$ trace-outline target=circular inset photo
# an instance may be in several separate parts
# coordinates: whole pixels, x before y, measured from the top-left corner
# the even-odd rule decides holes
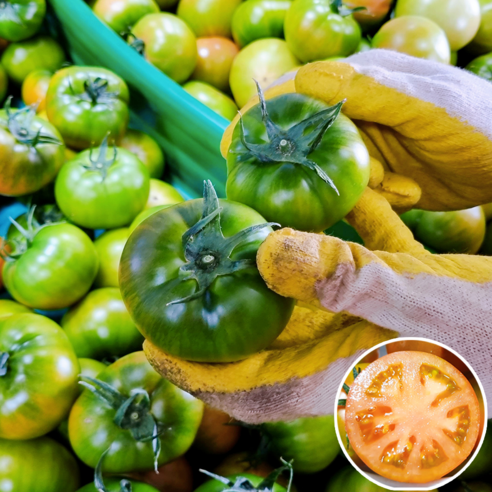
[[[487,419],[487,407],[483,388],[472,367],[457,353],[440,343],[420,338],[401,338],[381,344],[366,352],[346,375],[340,386],[339,399],[335,404],[336,430],[340,445],[351,464],[363,475],[376,484],[391,490],[431,490],[441,487],[455,479],[476,457],[484,438]]]

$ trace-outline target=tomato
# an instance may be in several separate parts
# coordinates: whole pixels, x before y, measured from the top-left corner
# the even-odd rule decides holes
[[[149,217],[133,231],[124,249],[120,265],[120,288],[126,305],[138,328],[148,340],[169,354],[189,360],[208,362],[227,362],[242,359],[268,346],[281,332],[289,320],[293,307],[292,300],[279,296],[267,288],[254,263],[258,248],[271,230],[258,213],[244,205],[224,200],[219,201],[210,182],[204,182],[204,199],[191,200],[159,211]],[[208,223],[195,231],[196,225],[203,218],[207,217]],[[234,247],[235,241],[240,241],[240,246]]]
[[[148,196],[147,202],[145,206],[145,210],[161,205],[173,205],[184,201],[184,199],[178,191],[173,187],[169,184],[163,181],[155,179],[150,179],[150,190]]]
[[[460,476],[461,479],[466,480],[479,478],[489,473],[491,469],[492,463],[492,422],[489,420],[484,440],[479,452],[475,458],[462,474]]]
[[[435,355],[417,351],[405,352],[400,351],[380,358],[368,366],[355,380],[350,389],[346,404],[345,424],[351,446],[368,467],[385,478],[407,483],[426,483],[440,478],[458,467],[472,452],[479,436],[481,412],[477,396],[467,379],[450,363]]]
[[[11,109],[9,100],[4,110],[0,110],[0,174],[2,178],[0,182],[0,195],[15,196],[25,195],[38,191],[53,180],[64,162],[64,146],[61,136],[53,125],[37,117],[33,117],[34,112],[33,108],[25,108],[21,110]]]
[[[157,489],[147,484],[130,480],[123,479],[126,482],[131,484],[131,489],[124,489],[121,485],[122,479],[111,478],[104,480],[104,484],[106,489],[104,492],[123,492],[129,490],[132,492],[159,492]],[[97,489],[94,483],[90,483],[81,488],[76,492],[99,492],[101,489]]]
[[[145,16],[136,23],[132,30],[132,35],[129,39],[130,43],[138,47],[139,42],[143,42],[143,54],[146,60],[176,82],[183,83],[190,77],[194,70],[197,62],[197,48],[195,35],[188,25],[181,19],[173,14],[165,13],[158,13]]]
[[[10,316],[14,314],[18,314],[33,313],[33,311],[25,306],[14,301],[5,299],[0,299],[0,319]]]
[[[114,356],[122,356],[142,348],[143,338],[133,323],[123,302],[118,288],[100,288],[92,291],[83,299],[66,313],[61,320],[61,325],[68,337],[78,357],[98,359]]]
[[[148,170],[136,156],[122,148],[108,148],[106,140],[101,147],[82,152],[62,167],[56,179],[55,186],[55,195],[57,203],[64,215],[76,224],[93,229],[106,229],[122,227],[129,224],[144,207],[149,194],[150,183]]]
[[[367,51],[371,49],[371,43],[368,39],[364,38],[361,38],[361,40],[355,52],[356,53],[363,52]],[[343,60],[343,58],[338,58],[341,60]],[[333,60],[336,61],[338,60]]]
[[[79,472],[78,465],[72,454],[68,452],[66,448],[49,437],[42,437],[34,440],[20,441],[0,440],[0,485],[2,492],[75,492],[79,486]]]
[[[119,34],[125,32],[135,24],[139,20],[147,14],[156,13],[160,11],[159,7],[154,0],[97,0],[92,7],[95,14],[112,29]]]
[[[449,64],[451,59],[451,49],[445,33],[436,23],[429,19],[423,17],[413,16],[405,16],[403,17],[395,18],[385,23],[372,39],[372,47],[391,50],[400,52],[417,57],[444,63]]]
[[[213,471],[215,473],[221,476],[237,475],[246,473],[254,475],[265,478],[275,469],[270,464],[264,461],[258,463],[257,460],[251,460],[251,453],[244,451],[245,452],[236,453],[227,455],[224,459]]]
[[[458,52],[456,51],[451,51],[450,64],[454,66],[457,66],[458,62]]]
[[[9,77],[18,84],[22,84],[24,80],[31,72],[42,69],[54,72],[59,69],[66,60],[64,52],[60,45],[51,37],[43,36],[38,37],[10,44],[3,53],[1,58],[1,62]]]
[[[136,227],[146,219],[158,211],[168,207],[171,205],[158,205],[153,207],[145,209],[137,216],[131,224],[129,228],[129,233],[131,234],[136,228]]]
[[[129,228],[122,228],[108,231],[100,235],[94,242],[95,247],[99,258],[99,269],[94,283],[95,287],[119,287],[118,278],[118,272],[121,255],[130,233]]]
[[[22,83],[22,99],[26,105],[37,105],[36,112],[41,112],[45,110],[46,96],[51,79],[53,75],[53,72],[44,69],[40,69],[29,73]]]
[[[485,215],[487,221],[490,221],[492,218],[492,203],[487,203],[489,204],[482,205]]]
[[[227,492],[230,490],[265,490],[253,488],[250,486],[258,487],[264,479],[263,477],[259,477],[255,475],[246,473],[239,474],[233,475],[227,477],[230,481],[229,485],[216,479],[211,479],[195,489],[195,492]],[[244,481],[240,479],[246,479],[251,483],[243,488],[231,488],[238,479]],[[273,486],[273,492],[284,492],[287,490],[276,482]]]
[[[353,17],[360,25],[364,33],[369,32],[380,26],[388,15],[393,3],[393,0],[347,0],[343,3],[349,8],[365,7],[364,9],[353,13]]]
[[[0,438],[18,440],[30,439],[41,436],[54,429],[67,414],[77,394],[77,378],[79,371],[79,364],[74,352],[65,334],[55,322],[45,317],[34,314],[13,314],[0,320]]]
[[[408,16],[419,16],[427,18],[433,21],[443,29],[447,37],[452,50],[459,50],[469,43],[475,36],[479,28],[481,17],[479,0],[398,0],[395,9],[395,17]]]
[[[486,483],[482,482],[465,482],[463,483],[460,479],[461,485],[451,489],[450,492],[492,492],[492,486]]]
[[[224,92],[229,92],[229,77],[232,63],[239,51],[237,45],[227,38],[219,37],[212,37],[208,38],[197,38],[197,48],[198,54],[197,63],[191,79],[205,82]]]
[[[37,33],[40,28],[45,16],[46,10],[46,0],[9,0],[0,3],[0,37],[12,42],[20,41],[31,37]]]
[[[237,44],[242,47],[258,39],[267,38],[283,38],[284,26],[284,21],[288,10],[292,4],[292,0],[251,0],[241,4],[235,11],[232,20],[232,35]]]
[[[147,361],[143,352],[135,352],[119,359],[99,374],[98,380],[109,385],[111,389],[104,389],[102,393],[107,399],[86,389],[74,404],[69,417],[69,434],[72,447],[79,458],[89,466],[94,468],[105,451],[109,450],[104,459],[102,469],[108,473],[119,473],[150,470],[154,467],[154,450],[157,456],[156,461],[159,466],[171,461],[184,454],[192,444],[201,420],[203,411],[203,404],[158,375]],[[101,383],[86,380],[86,384],[101,388]],[[160,453],[156,445],[157,440],[160,444]]]
[[[492,51],[492,0],[480,0],[481,20],[479,29],[471,43],[466,47],[466,51],[478,55],[486,54]]]
[[[229,452],[235,445],[239,439],[241,431],[240,427],[236,425],[230,425],[234,421],[228,414],[205,404],[203,417],[193,445],[197,450],[208,455],[211,454],[223,454]]]
[[[87,292],[92,284],[98,269],[98,257],[92,242],[88,236],[78,228],[70,224],[57,224],[29,233],[29,237],[20,243],[11,254],[3,268],[3,278],[5,286],[14,299],[23,304],[36,309],[49,310],[61,309],[69,306],[81,299]]]
[[[361,38],[361,29],[351,14],[345,15],[338,6],[336,0],[296,0],[288,11],[285,20],[284,28],[286,41],[291,51],[304,63],[336,56],[348,56],[356,50]]]
[[[100,144],[109,133],[111,141],[122,138],[128,124],[129,114],[129,93],[127,85],[122,79],[112,72],[103,68],[72,66],[59,71],[54,75],[50,84],[46,98],[46,110],[50,121],[60,131],[66,144],[70,147],[76,149],[83,149]]]
[[[165,162],[165,158],[163,152],[160,147],[154,139],[148,135],[138,130],[127,130],[122,139],[118,142],[118,146],[123,148],[136,155],[148,169],[151,178],[160,178],[164,172]]]
[[[255,41],[251,43],[243,49],[239,53],[234,60],[231,68],[230,77],[230,85],[232,93],[237,104],[241,109],[251,98],[257,94],[255,80],[257,80],[263,90],[267,87],[281,76],[297,67],[300,63],[288,47],[285,41],[279,39],[269,38]]]
[[[183,85],[183,89],[199,101],[227,120],[232,121],[238,112],[238,108],[233,100],[211,85],[198,81],[190,81]]]
[[[366,188],[369,177],[369,155],[355,125],[340,112],[341,103],[330,108],[322,102],[298,93],[280,95],[265,102],[268,116],[276,128],[268,134],[261,115],[261,103],[254,106],[243,115],[243,125],[236,125],[227,158],[228,174],[226,189],[228,198],[250,206],[256,210],[268,220],[301,230],[320,232],[341,220],[355,205]],[[313,129],[312,117],[325,113]],[[263,145],[253,152],[244,145]],[[318,140],[318,145],[313,149],[314,135]],[[244,139],[240,136],[244,125]],[[308,127],[311,132],[304,136]]]
[[[491,82],[492,82],[492,53],[488,53],[477,58],[470,62],[465,68],[470,71],[483,78]]]
[[[232,17],[237,7],[241,4],[242,0],[180,0],[176,14],[180,17],[187,23],[198,37],[209,36],[216,36],[231,37],[231,27]]]
[[[0,65],[0,101],[3,101],[7,93],[8,83],[8,78],[7,73],[3,65]]]
[[[421,211],[412,211],[414,217],[407,224],[414,233],[416,239],[429,246],[441,253],[458,253],[475,254],[480,248],[484,240],[486,228],[485,216],[482,207],[476,207],[464,210],[443,212]],[[402,220],[407,223],[407,213],[401,216]]]

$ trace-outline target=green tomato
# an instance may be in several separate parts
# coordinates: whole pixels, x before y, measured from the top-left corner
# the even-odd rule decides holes
[[[33,310],[23,305],[11,300],[4,299],[0,299],[0,319],[8,317],[15,314],[20,314],[33,313]]]
[[[478,55],[484,54],[492,52],[492,0],[479,0],[481,12],[481,20],[479,30],[470,44],[466,47],[466,51]]]
[[[371,42],[366,38],[361,38],[361,39],[357,48],[355,52],[356,53],[364,52],[369,50],[373,47],[371,47]]]
[[[163,181],[155,179],[150,179],[150,190],[148,196],[147,202],[145,206],[145,210],[155,207],[159,205],[173,205],[184,201],[184,199],[178,191],[171,185]]]
[[[285,41],[278,39],[268,38],[255,41],[251,43],[239,52],[235,58],[232,65],[230,75],[230,87],[235,100],[237,104],[241,109],[251,98],[257,94],[255,79],[263,90],[284,74],[298,67],[301,64],[290,50]]]
[[[429,19],[423,17],[413,16],[403,16],[391,20],[384,24],[376,34],[372,40],[372,47],[396,51],[417,57],[431,60],[447,64],[449,64],[451,59],[451,51],[449,43],[445,33],[436,23]]]
[[[135,326],[124,304],[118,288],[100,288],[92,291],[83,299],[66,313],[61,320],[61,325],[73,346],[77,357],[82,357],[96,359],[101,359],[114,356],[119,357],[142,348],[143,338]]]
[[[304,63],[336,56],[347,56],[355,52],[361,38],[361,29],[351,15],[344,16],[340,14],[335,0],[295,0],[287,13],[284,28],[286,41],[291,51]]]
[[[204,82],[196,81],[191,81],[183,85],[183,89],[203,104],[205,105],[221,116],[230,121],[238,114],[238,108],[233,100],[211,85]]]
[[[488,53],[479,57],[475,59],[471,62],[464,68],[487,80],[492,83],[492,53]]]
[[[93,67],[80,67],[72,66],[58,71],[52,78],[46,97],[46,112],[51,123],[60,131],[66,144],[73,149],[84,149],[94,145],[100,145],[106,136],[110,135],[110,142],[122,138],[128,124],[129,116],[129,93],[127,85],[122,79],[112,72],[103,68]]]
[[[134,220],[131,224],[129,228],[129,234],[131,234],[136,228],[136,227],[146,219],[155,213],[159,211],[169,207],[171,205],[158,205],[153,207],[146,209],[139,214]]]
[[[45,36],[38,37],[13,43],[6,48],[2,55],[1,62],[9,77],[16,83],[21,84],[24,80],[31,72],[42,69],[54,72],[59,69],[66,60],[64,52],[60,45],[52,38]]]
[[[277,133],[268,135],[261,114],[260,103],[243,114],[244,140],[241,136],[241,125],[236,125],[227,157],[228,173],[226,188],[228,198],[252,207],[268,220],[279,223],[283,226],[305,231],[321,232],[341,220],[355,205],[367,186],[370,174],[369,155],[355,125],[341,113],[336,118],[336,112],[341,106],[330,108],[322,102],[301,94],[294,93],[277,96],[265,102],[269,118],[278,128]],[[322,118],[315,129],[308,119],[316,114],[327,110],[334,120],[326,131],[327,116]],[[253,154],[244,144],[265,144]],[[313,135],[318,135],[319,142],[316,148],[312,150]],[[312,131],[304,137],[307,127]],[[333,186],[328,182],[331,178]]]
[[[4,100],[7,93],[8,85],[8,76],[6,71],[4,67],[0,63],[0,101]]]
[[[100,235],[94,242],[95,247],[99,258],[99,269],[94,284],[95,287],[119,287],[118,280],[118,272],[121,255],[127,240],[131,231],[128,227],[107,231]],[[137,218],[141,215],[140,213]]]
[[[3,278],[6,288],[15,300],[35,309],[48,310],[62,309],[75,303],[87,293],[93,282],[98,270],[98,260],[96,251],[91,240],[82,230],[71,224],[65,223],[50,226],[40,229],[31,240],[21,243],[15,256],[11,256],[3,268]]]
[[[40,28],[45,16],[46,10],[46,0],[7,0],[0,3],[0,37],[12,42],[20,41],[31,37],[37,33]]]
[[[265,227],[245,235],[240,245],[230,252],[227,240],[246,228],[264,223],[264,219],[252,209],[244,205],[224,200],[220,201],[221,213],[186,241],[188,232],[202,217],[216,212],[220,204],[209,181],[205,187],[206,200],[199,199],[187,201],[157,212],[140,224],[131,235],[124,249],[120,266],[120,288],[126,305],[138,328],[147,339],[168,354],[189,360],[208,362],[227,362],[242,359],[268,346],[280,333],[286,325],[292,312],[293,302],[270,291],[262,279],[254,263],[258,248],[272,229]],[[222,234],[214,234],[219,222]],[[249,262],[232,263],[244,259],[254,260]],[[186,279],[183,272],[189,272]]]
[[[176,82],[183,83],[190,77],[194,70],[197,62],[197,51],[196,38],[187,23],[175,15],[167,13],[158,13],[145,16],[136,23],[132,30],[132,36],[128,41],[136,47],[135,39],[139,42],[143,42],[143,54],[146,60]]]
[[[8,103],[5,110],[0,110],[0,174],[2,178],[0,182],[0,195],[15,196],[20,196],[33,193],[41,189],[52,181],[65,161],[64,151],[65,147],[60,134],[53,125],[36,116],[32,117],[34,113],[34,109],[25,108],[21,110],[10,109]]]
[[[92,229],[107,229],[123,227],[129,224],[144,207],[149,194],[150,183],[148,170],[136,156],[122,148],[108,148],[104,144],[100,148],[88,150],[80,153],[75,158],[64,165],[57,176],[55,184],[55,195],[58,206],[65,216],[75,224]]]
[[[215,479],[211,479],[200,486],[196,488],[194,492],[221,492],[230,490],[231,486],[227,485],[220,481]],[[237,474],[231,475],[227,477],[231,482],[235,482],[239,478],[244,478],[248,480],[254,487],[258,487],[265,478],[248,473]],[[276,482],[273,487],[273,492],[284,492],[287,490]],[[245,491],[250,489],[244,488]]]
[[[7,492],[75,492],[79,486],[79,467],[73,456],[65,447],[48,437],[42,437],[37,439],[25,441],[0,440],[0,491]]]
[[[130,483],[131,483],[131,492],[159,492],[158,490],[151,486],[141,482],[137,482],[133,480],[122,479]],[[107,492],[121,492],[125,490],[121,486],[121,479],[110,478],[112,479],[105,479],[104,482]],[[99,490],[95,487],[94,483],[90,483],[78,490],[77,492],[99,492]]]
[[[477,456],[460,476],[461,479],[466,480],[473,480],[484,476],[490,472],[492,465],[492,420],[489,420],[484,440],[479,452]]]
[[[283,38],[284,26],[284,21],[288,10],[292,4],[292,0],[251,0],[241,4],[234,13],[232,20],[232,35],[237,44],[242,47],[258,39],[267,38]]]
[[[242,0],[180,0],[176,14],[187,23],[198,37],[211,36],[216,36],[231,37],[231,26],[233,14],[237,7],[241,4]]]
[[[97,379],[112,386],[120,394],[111,404],[87,389],[85,389],[72,408],[69,419],[69,435],[71,444],[77,456],[90,467],[94,468],[105,451],[110,449],[103,462],[103,471],[109,473],[120,473],[150,470],[154,467],[154,455],[152,447],[152,438],[155,434],[154,424],[148,428],[140,427],[150,420],[157,425],[161,447],[157,462],[159,466],[171,461],[184,454],[192,444],[203,414],[203,403],[159,376],[148,363],[143,352],[135,352],[119,359],[99,374]],[[121,405],[127,405],[128,417],[118,423],[116,415]],[[141,396],[132,402],[128,399],[136,394]],[[140,418],[131,419],[130,415],[135,412]],[[149,402],[150,407],[143,402]],[[133,436],[140,436],[138,440]]]
[[[296,473],[315,473],[324,469],[335,459],[340,450],[335,431],[334,415],[329,416],[301,418],[288,422],[282,422],[266,423],[261,425],[261,432],[268,437],[269,450],[277,459],[282,458],[287,461],[293,460],[293,468]]]
[[[165,162],[165,158],[163,152],[160,147],[154,139],[148,135],[138,130],[127,130],[122,139],[118,142],[118,146],[123,148],[136,155],[144,165],[148,168],[149,174],[151,178],[160,178],[164,172]]]
[[[410,16],[418,16],[427,18],[433,21],[443,29],[448,39],[451,49],[455,51],[461,49],[471,41],[476,35],[480,25],[481,16],[479,0],[398,0],[396,4],[395,13],[395,17]]]
[[[0,439],[23,440],[39,437],[51,431],[66,417],[77,395],[77,379],[80,369],[78,361],[66,335],[55,322],[43,316],[32,314],[14,314],[0,320]]]
[[[119,34],[125,32],[135,24],[139,20],[147,14],[156,13],[160,11],[159,7],[154,0],[96,0],[92,8],[96,16],[106,23],[112,29]]]

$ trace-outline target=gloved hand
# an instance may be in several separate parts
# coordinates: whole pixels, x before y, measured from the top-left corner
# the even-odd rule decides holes
[[[447,344],[465,357],[477,372],[492,402],[492,375],[489,370],[492,351],[492,258],[461,255],[431,255],[417,242],[393,209],[404,210],[415,206],[431,210],[461,209],[492,201],[492,85],[460,69],[391,52],[376,50],[353,56],[345,62],[317,62],[301,68],[295,77],[267,91],[266,98],[296,90],[333,104],[345,98],[344,111],[359,127],[373,159],[369,186],[357,205],[346,218],[357,230],[365,242],[365,247],[327,236],[284,229],[271,233],[258,252],[258,267],[269,287],[280,294],[300,300],[289,324],[270,348],[243,361],[230,364],[203,364],[184,361],[168,356],[146,341],[144,348],[151,363],[166,377],[211,405],[220,408],[240,420],[253,423],[332,413],[342,376],[365,349],[398,335],[426,337]],[[226,154],[236,120],[225,133],[222,150]],[[243,110],[258,102],[253,99]]]

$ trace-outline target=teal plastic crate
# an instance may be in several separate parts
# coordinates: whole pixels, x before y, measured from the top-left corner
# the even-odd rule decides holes
[[[192,97],[179,85],[150,64],[120,37],[97,18],[83,0],[48,0],[60,24],[66,43],[66,48],[76,64],[105,67],[115,72],[127,82],[131,90],[132,121],[135,126],[154,137],[165,151],[170,173],[169,180],[175,186],[188,198],[201,196],[204,179],[211,179],[219,195],[225,197],[226,164],[220,153],[220,141],[223,133],[229,122]]]

